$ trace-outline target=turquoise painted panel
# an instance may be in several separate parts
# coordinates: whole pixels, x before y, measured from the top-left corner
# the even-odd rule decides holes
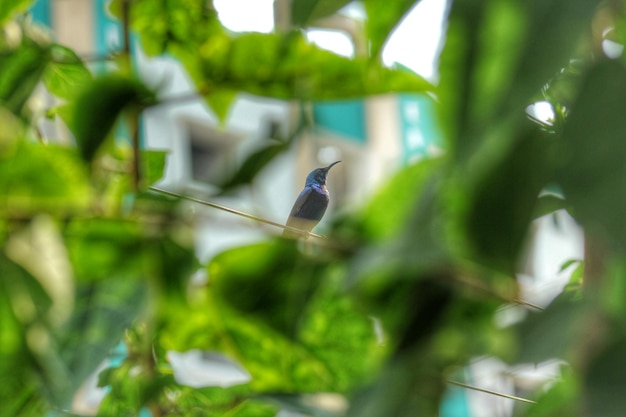
[[[316,126],[322,129],[344,137],[347,139],[364,143],[367,137],[365,122],[365,107],[364,100],[361,99],[357,100],[346,100],[319,102],[313,104],[313,114]]]
[[[37,0],[33,5],[30,10],[32,16],[34,21],[41,24],[51,27],[50,0]]]
[[[403,149],[403,163],[408,164],[428,155],[430,149],[434,146],[441,148],[442,144],[441,134],[437,125],[437,121],[435,103],[433,99],[427,95],[409,94],[402,94],[398,96],[398,108],[401,131],[401,137]]]
[[[113,51],[117,51],[121,50],[123,39],[122,35],[121,24],[110,15],[107,8],[109,0],[94,0],[94,29],[95,51],[97,55],[103,55]]]
[[[467,399],[466,392],[464,388],[453,386],[449,386],[444,396],[440,409],[439,417],[470,417],[469,405]]]

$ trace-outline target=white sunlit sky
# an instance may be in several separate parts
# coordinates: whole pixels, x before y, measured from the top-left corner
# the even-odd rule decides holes
[[[390,37],[383,51],[383,62],[388,65],[399,63],[411,69],[431,81],[435,81],[437,77],[436,70],[436,62],[442,34],[442,23],[444,19],[447,4],[447,0],[421,0],[406,16]],[[225,26],[234,31],[249,31],[268,32],[272,31],[274,22],[273,13],[273,0],[214,0],[214,4],[219,14],[220,19]],[[321,30],[309,30],[308,35],[309,40],[324,48],[345,56],[353,56],[354,48],[348,36],[335,31]],[[345,13],[355,17],[364,16],[364,12],[360,9],[358,4],[353,4],[344,9]]]

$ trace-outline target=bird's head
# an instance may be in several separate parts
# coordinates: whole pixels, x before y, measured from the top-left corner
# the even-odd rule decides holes
[[[333,166],[337,164],[342,161],[337,161],[325,167],[318,168],[310,172],[306,180],[306,185],[314,184],[318,184],[323,185],[326,183],[326,178],[329,171]]]

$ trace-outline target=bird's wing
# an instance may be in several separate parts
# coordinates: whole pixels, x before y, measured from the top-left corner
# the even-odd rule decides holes
[[[299,195],[295,202],[289,215],[290,220],[293,216],[297,217],[301,214],[303,206],[306,204],[307,200],[311,198],[313,191],[311,188],[306,187]]]
[[[286,225],[302,230],[310,231],[319,221],[322,217],[328,204],[328,197],[317,192],[310,187],[306,187],[300,194],[296,200],[288,218]],[[290,232],[285,231],[283,235],[293,236]]]

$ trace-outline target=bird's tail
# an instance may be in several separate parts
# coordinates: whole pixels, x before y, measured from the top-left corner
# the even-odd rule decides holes
[[[313,221],[308,219],[304,219],[295,217],[290,217],[285,225],[298,230],[301,232],[288,229],[284,229],[282,236],[286,238],[293,239],[305,238],[305,239],[309,237],[308,232],[310,232],[317,223],[317,221]]]

